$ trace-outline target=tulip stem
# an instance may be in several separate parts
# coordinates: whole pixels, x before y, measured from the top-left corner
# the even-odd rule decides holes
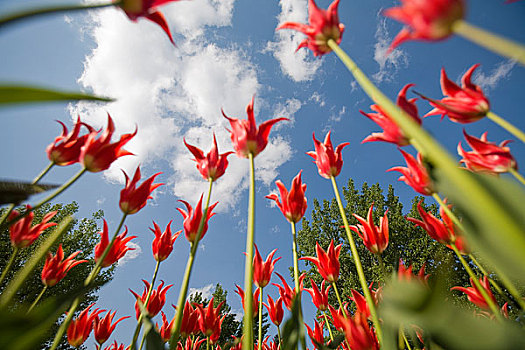
[[[333,290],[334,290],[338,301],[339,307],[339,308],[343,314],[344,318],[346,319],[347,317],[345,309],[344,309],[342,301],[336,284],[335,282],[332,282]]]
[[[453,26],[453,31],[464,38],[498,54],[519,62],[523,65],[525,65],[525,47],[518,43],[489,32],[480,28],[470,24],[463,20],[457,20]]]
[[[408,350],[411,350],[411,347],[407,338],[403,329],[403,327],[400,327],[400,331],[399,331],[402,338],[407,347]],[[402,347],[404,346],[400,347],[400,350]],[[400,345],[402,345],[401,343]]]
[[[468,255],[471,260],[479,269],[484,276],[486,276],[489,282],[504,299],[512,304],[512,300],[505,294],[501,288],[498,283],[491,278],[489,273],[487,271],[475,258],[472,254]]]
[[[259,302],[258,317],[259,317],[258,320],[258,350],[261,350],[262,344],[262,315],[263,295],[263,288],[260,288]]]
[[[444,202],[441,198],[437,193],[433,193],[432,196],[438,203],[449,217],[459,229],[464,232],[465,230],[462,224],[459,220],[458,218]],[[453,228],[448,228],[451,229]]]
[[[466,270],[475,286],[482,296],[487,303],[492,312],[498,321],[500,322],[502,321],[500,312],[494,302],[489,296],[487,292],[484,287],[480,284],[479,280],[459,251],[453,242],[450,246],[456,254]]]
[[[209,184],[207,197],[202,217],[195,239],[191,244],[190,253],[187,262],[184,276],[179,295],[176,312],[172,329],[172,334],[170,340],[170,349],[172,350],[176,349],[179,338],[184,306],[188,292],[189,282],[195,257],[206,219],[213,187],[213,179],[208,179]]]
[[[279,343],[280,345],[280,349],[282,349],[282,341],[281,334],[279,326],[277,326],[277,330]]]
[[[374,301],[373,300],[364,274],[363,269],[354,240],[351,233],[348,222],[342,202],[336,182],[335,177],[331,176],[331,180],[341,216],[343,221],[347,238],[350,244],[351,251],[358,274],[359,279],[362,290],[369,308],[370,312],[375,328],[379,343],[382,344],[382,333]],[[329,44],[333,41],[329,40]]]
[[[1,275],[0,278],[0,286],[1,286],[5,279],[9,270],[10,270],[18,254],[20,248],[14,247],[14,249],[9,260],[7,264],[3,270]]]
[[[513,168],[509,168],[509,172],[523,185],[525,185],[525,179],[517,170]]]
[[[503,118],[499,116],[491,111],[487,111],[487,117],[495,123],[497,124],[517,138],[524,143],[525,143],[525,133],[513,125]]]
[[[293,239],[292,244],[293,251],[294,269],[295,294],[295,296],[298,300],[299,314],[299,318],[300,336],[301,342],[305,348],[302,350],[306,350],[305,343],[305,338],[302,307],[301,296],[301,292],[299,278],[298,256],[297,247],[297,236],[295,222],[291,222],[291,226]]]
[[[206,350],[209,350],[210,344],[210,336],[207,336],[206,341]]]
[[[323,315],[326,323],[326,326],[328,330],[330,337],[331,341],[335,340],[334,339],[332,331],[330,326],[328,317],[327,316],[326,311],[323,311]]]
[[[44,285],[43,289],[41,291],[29,308],[26,313],[27,314],[29,314],[37,304],[41,298],[44,294],[47,289],[48,286],[46,285]]]

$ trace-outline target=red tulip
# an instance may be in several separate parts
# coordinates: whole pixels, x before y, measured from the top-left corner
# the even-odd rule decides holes
[[[258,313],[259,305],[260,288],[257,288],[253,295],[253,301],[252,305],[253,313],[253,317],[256,317]],[[244,305],[245,295],[244,291],[238,284],[235,285],[237,289],[235,292],[241,297],[241,301],[244,309]]]
[[[473,72],[480,64],[475,64],[462,76],[462,87],[457,86],[453,81],[449,80],[443,67],[441,71],[441,87],[443,95],[448,96],[439,101],[422,96],[435,108],[424,116],[426,117],[433,115],[447,115],[451,121],[464,124],[474,122],[484,117],[489,112],[490,106],[489,101],[482,91],[480,87],[471,82],[471,77]]]
[[[206,310],[199,304],[195,304],[200,316],[198,321],[201,332],[207,337],[215,333],[217,328],[221,329],[220,328],[221,325],[220,316],[221,315],[220,310],[225,301],[219,303],[215,309],[214,307],[214,297],[209,302]]]
[[[85,309],[81,312],[77,318],[72,320],[69,325],[67,331],[67,335],[69,344],[74,347],[79,347],[86,341],[90,334],[93,328],[93,323],[96,317],[106,310],[99,310],[98,308],[94,310],[90,314],[90,309],[95,304],[91,304]]]
[[[280,274],[276,272],[276,274],[280,279],[282,283],[282,286],[272,282],[272,285],[276,286],[279,290],[280,297],[281,297],[286,308],[291,311],[294,299],[296,294],[295,289],[293,289],[289,286],[284,278]],[[306,275],[305,272],[299,276],[299,290],[302,291],[303,289],[303,281]]]
[[[262,258],[258,250],[257,245],[254,246],[256,251],[253,262],[253,277],[255,285],[260,288],[267,286],[270,281],[274,266],[277,261],[281,259],[281,257],[274,259],[272,259],[277,249],[275,249],[267,256],[266,261],[263,262]]]
[[[359,234],[368,250],[374,254],[381,254],[387,248],[389,239],[389,232],[387,210],[384,215],[380,220],[379,226],[375,226],[373,220],[373,203],[368,212],[367,220],[354,213],[353,215],[359,222],[361,224],[349,226],[351,230]]]
[[[369,307],[364,296],[355,290],[353,288],[351,291],[352,296],[351,299],[355,302],[356,306],[356,312],[362,314],[366,316],[366,318],[369,318],[371,314],[370,313]]]
[[[336,309],[330,305],[328,307],[332,317],[333,325],[336,329],[340,331],[344,331],[345,324],[344,326],[344,324],[341,320],[345,319],[350,313],[349,314],[348,308],[348,304],[344,301],[342,306],[341,304],[341,307]]]
[[[194,340],[190,337],[188,337],[184,346],[181,342],[178,342],[177,350],[199,350],[201,346],[205,341],[206,343],[206,338],[202,339],[199,338],[201,337],[196,337]]]
[[[257,127],[255,120],[253,107],[254,103],[254,96],[246,109],[248,120],[243,120],[230,118],[221,110],[224,117],[229,121],[231,128],[230,133],[233,146],[238,157],[244,158],[248,158],[250,153],[255,157],[267,146],[269,134],[274,124],[283,120],[289,120],[286,118],[277,118],[268,120],[262,123]]]
[[[392,168],[386,171],[400,171],[403,175],[399,177],[398,181],[403,181],[410,186],[417,192],[424,195],[431,195],[435,192],[434,187],[427,170],[423,163],[421,154],[418,152],[417,160],[411,155],[407,153],[400,149],[401,154],[402,153],[408,167],[402,167],[400,166]]]
[[[394,39],[389,49],[389,52],[402,43],[409,40],[416,40],[435,41],[445,39],[453,33],[453,24],[457,21],[463,18],[465,10],[464,0],[429,0],[425,1],[415,0],[401,0],[402,6],[390,8],[384,11],[384,15],[392,18],[405,24],[406,25],[398,34]]]
[[[432,213],[425,211],[421,206],[421,200],[417,206],[418,212],[423,220],[422,221],[417,219],[408,217],[407,220],[425,229],[429,236],[439,242],[443,244],[450,244],[454,243],[456,236],[454,229],[454,226],[446,226],[444,222],[435,217]]]
[[[297,223],[303,217],[307,207],[307,201],[305,197],[305,193],[307,185],[302,183],[301,177],[302,169],[292,181],[290,193],[279,179],[275,182],[279,190],[282,204],[277,194],[270,194],[265,197],[269,199],[274,200],[286,219],[292,223]]]
[[[202,194],[194,210],[189,203],[183,200],[178,200],[186,206],[187,211],[182,209],[178,208],[177,209],[181,214],[184,218],[183,225],[186,237],[189,242],[193,244],[195,242],[199,227],[203,216],[202,207],[202,202],[203,196]],[[203,238],[207,231],[208,227],[208,222],[211,217],[215,215],[212,211],[218,203],[218,201],[208,207],[202,230],[199,241]]]
[[[81,149],[90,133],[94,131],[92,127],[80,121],[80,117],[78,115],[77,121],[69,134],[65,124],[58,120],[62,127],[62,134],[55,138],[54,142],[49,145],[46,149],[46,152],[50,161],[55,165],[64,166],[79,162],[79,160]],[[79,137],[79,134],[81,126],[85,126],[88,130],[88,134]]]
[[[211,179],[212,181],[216,180],[224,174],[226,169],[228,165],[228,161],[227,157],[234,152],[228,152],[221,154],[218,153],[218,149],[215,134],[213,134],[213,144],[211,149],[209,153],[205,156],[203,151],[196,147],[188,144],[184,139],[184,143],[189,150],[195,158],[194,160],[197,164],[197,168],[200,173],[205,180]]]
[[[137,168],[131,181],[126,173],[123,171],[126,181],[125,188],[121,190],[119,205],[122,212],[128,215],[137,213],[140,210],[146,205],[147,200],[152,198],[151,193],[158,187],[164,185],[161,183],[153,184],[153,182],[160,172],[153,175],[147,179],[137,188],[136,186],[141,177],[140,167]]]
[[[408,268],[407,268],[402,260],[400,258],[399,262],[398,271],[398,279],[408,281],[417,280],[427,285],[430,275],[425,274],[425,264],[423,264],[423,265],[419,271],[417,276],[413,274],[412,270],[413,268],[411,264]]]
[[[338,45],[341,41],[345,26],[339,22],[338,11],[339,0],[334,0],[326,10],[318,8],[314,0],[309,0],[309,25],[295,22],[286,22],[280,25],[276,30],[285,29],[290,29],[302,32],[308,37],[300,43],[296,51],[304,47],[308,48],[317,56],[331,52],[332,50],[328,45],[328,40],[333,39]]]
[[[210,335],[210,343],[212,344],[216,344],[218,341],[220,337],[221,332],[222,324],[227,315],[223,315],[220,319],[219,317],[218,325],[215,328],[214,332]],[[221,350],[219,349],[221,348],[217,349],[215,350]]]
[[[104,348],[104,350],[129,350],[129,345],[126,349],[125,347],[125,344],[118,344],[116,340],[114,340],[114,341],[111,345]]]
[[[307,331],[309,336],[312,341],[313,344],[316,349],[323,349],[324,347],[324,334],[323,330],[324,322],[318,323],[315,319],[314,321],[314,330],[311,329],[306,323],[304,324],[307,328]]]
[[[126,226],[125,231],[121,234],[117,235],[112,246],[111,247],[109,252],[102,263],[101,266],[102,268],[110,266],[116,262],[120,259],[125,255],[127,251],[136,249],[127,246],[127,243],[137,237],[135,236],[126,237],[128,230]],[[102,232],[100,232],[101,236],[101,240],[95,247],[95,261],[97,262],[102,256],[105,250],[109,243],[109,237],[108,228],[106,220],[104,218],[104,227]]]
[[[147,305],[145,305],[146,310],[149,317],[153,317],[157,315],[161,310],[165,303],[167,290],[171,288],[174,285],[169,285],[163,288],[165,282],[161,280],[161,282],[158,286],[157,289],[153,289],[151,293],[150,298]],[[142,280],[145,286],[141,297],[136,293],[133,290],[129,289],[132,294],[134,295],[137,300],[140,299],[143,304],[145,303],[148,291],[150,287],[150,283],[146,280]],[[139,319],[141,312],[138,302],[136,300],[135,304],[136,318]]]
[[[326,280],[322,281],[320,290],[311,278],[311,288],[305,288],[304,290],[310,293],[313,302],[316,307],[320,311],[326,311],[328,308],[328,295],[331,285],[326,288],[325,287]]]
[[[180,330],[180,334],[182,338],[188,337],[189,335],[196,334],[199,330],[198,319],[199,321],[199,311],[191,306],[190,302],[187,300],[184,307],[183,313]]]
[[[64,278],[69,270],[75,266],[82,263],[87,262],[87,260],[74,260],[74,258],[82,252],[79,251],[72,253],[69,257],[64,260],[64,253],[61,243],[58,248],[55,256],[48,252],[48,255],[45,262],[42,270],[41,277],[42,281],[45,286],[50,287],[54,286]]]
[[[50,227],[57,225],[58,224],[49,221],[58,213],[55,211],[48,213],[44,216],[41,222],[32,226],[31,227],[34,215],[30,205],[26,205],[26,211],[31,211],[26,216],[9,226],[10,238],[12,246],[19,249],[24,248],[30,245],[41,235],[43,231]],[[17,218],[20,214],[17,210],[13,210],[9,216],[8,221],[11,221]]]
[[[361,143],[377,141],[381,141],[393,143],[399,146],[404,146],[410,144],[409,140],[403,132],[391,118],[379,105],[373,104],[370,108],[377,113],[366,113],[360,110],[361,114],[367,117],[379,125],[383,129],[383,133],[373,133],[365,138]],[[415,102],[418,98],[408,99],[406,97],[406,93],[409,88],[416,84],[406,84],[399,93],[397,99],[397,105],[409,115],[414,121],[420,125],[422,122],[418,114],[418,110]]]
[[[171,338],[171,330],[174,322],[174,318],[170,323],[167,319],[165,313],[161,311],[162,321],[162,326],[159,328],[157,323],[156,326],[157,330],[158,328],[158,332],[162,339],[164,343],[168,342]]]
[[[173,245],[176,240],[182,231],[181,230],[172,235],[171,230],[171,225],[172,221],[169,222],[164,232],[162,232],[159,226],[153,221],[154,229],[150,228],[150,230],[156,235],[152,243],[152,247],[153,255],[156,261],[160,262],[168,258],[171,253],[173,249]]]
[[[129,318],[131,316],[120,317],[116,322],[112,323],[114,317],[116,313],[115,310],[112,314],[110,309],[107,313],[104,318],[100,319],[97,315],[95,318],[94,321],[94,335],[97,342],[101,345],[107,341],[111,335],[115,328],[118,323],[125,319]]]
[[[166,20],[163,14],[155,9],[156,7],[164,4],[179,0],[123,0],[119,5],[123,10],[126,14],[130,20],[135,21],[140,17],[144,17],[160,26],[168,36],[170,41],[175,45],[170,31]]]
[[[132,155],[134,154],[121,148],[136,135],[137,130],[131,134],[125,134],[120,137],[120,140],[114,143],[110,143],[115,127],[112,119],[108,113],[108,125],[106,129],[99,138],[97,138],[98,132],[93,130],[88,136],[84,145],[81,150],[80,160],[85,169],[91,172],[99,172],[108,169],[113,162],[120,157],[128,155]]]
[[[317,257],[303,257],[298,260],[306,260],[316,265],[318,271],[325,280],[329,283],[333,283],[337,282],[339,275],[340,265],[339,261],[339,257],[342,246],[342,244],[340,244],[334,248],[334,242],[332,239],[327,251],[324,251],[321,247],[317,241],[316,244],[316,253]]]
[[[341,330],[344,332],[346,340],[352,350],[379,350],[379,344],[374,330],[369,326],[366,315],[356,312],[353,317],[344,318],[344,317],[334,309],[330,307],[334,321],[334,327],[336,323],[341,326]]]
[[[279,327],[282,322],[284,314],[283,305],[283,299],[280,297],[274,302],[272,298],[269,295],[267,296],[268,300],[268,304],[264,303],[263,304],[267,309],[268,310],[268,314],[272,323]]]
[[[477,306],[483,309],[490,309],[488,304],[482,295],[480,291],[476,286],[472,278],[470,278],[471,287],[466,288],[457,286],[450,289],[453,290],[458,290],[463,292],[467,294],[468,300]],[[497,302],[495,298],[490,289],[489,282],[487,276],[485,276],[481,279],[479,281],[481,285],[485,290],[490,299],[497,305]]]
[[[472,151],[468,152],[464,151],[460,142],[457,149],[459,154],[464,158],[460,162],[464,163],[469,170],[490,173],[494,174],[507,172],[511,169],[517,169],[517,163],[514,157],[511,155],[510,150],[506,145],[512,141],[508,140],[501,142],[499,146],[494,143],[487,141],[487,132],[483,133],[480,139],[469,135],[463,130],[465,138]]]
[[[315,138],[315,132],[313,136],[315,151],[311,151],[306,153],[313,158],[318,168],[318,171],[321,176],[329,179],[333,176],[334,177],[338,176],[341,170],[343,163],[341,152],[343,148],[350,144],[348,143],[343,143],[337,146],[335,152],[330,138],[331,131],[329,131],[325,138],[324,143],[322,143]]]

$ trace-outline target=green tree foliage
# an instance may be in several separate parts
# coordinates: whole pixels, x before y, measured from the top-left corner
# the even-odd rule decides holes
[[[55,286],[48,288],[40,301],[40,304],[49,298],[63,298],[73,291],[79,289],[95,264],[94,259],[94,247],[98,243],[100,235],[98,234],[100,230],[96,222],[103,218],[103,211],[99,210],[90,217],[76,220],[60,242],[56,243],[52,250],[53,255],[61,242],[66,257],[76,251],[82,251],[75,259],[85,259],[89,261],[76,266],[69,271],[66,277]],[[41,267],[37,268],[16,296],[16,305],[27,308],[36,298],[44,286],[41,280],[42,261]],[[39,223],[47,212],[58,211],[52,221],[58,223],[67,216],[76,214],[80,208],[76,202],[66,204],[46,204],[35,211],[34,223]],[[30,246],[20,251],[11,270],[8,274],[6,281],[0,288],[2,291],[8,282],[23,265],[43,240],[42,238],[49,234],[54,228],[50,228],[43,233],[41,237]],[[113,268],[104,270],[95,280],[94,287],[85,297],[78,308],[79,312],[90,304],[98,300],[97,290],[104,284],[110,281],[113,277]],[[0,233],[0,271],[5,267],[11,255],[12,251],[8,229],[4,227]],[[49,331],[49,335],[39,348],[46,348],[50,345],[58,328],[58,320]],[[58,349],[72,349],[64,338]]]

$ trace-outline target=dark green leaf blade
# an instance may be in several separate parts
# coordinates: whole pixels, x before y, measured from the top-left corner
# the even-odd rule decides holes
[[[25,103],[48,102],[63,101],[86,100],[108,102],[114,101],[114,99],[76,92],[61,91],[39,87],[34,86],[14,85],[0,85],[0,105],[15,104]]]
[[[23,201],[27,199],[32,195],[41,193],[58,187],[58,185],[50,184],[34,184],[26,182],[14,181],[10,181],[4,180],[0,182],[0,204],[4,204],[11,203],[18,204]]]

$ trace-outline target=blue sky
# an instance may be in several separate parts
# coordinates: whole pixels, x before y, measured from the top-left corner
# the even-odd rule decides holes
[[[301,168],[308,200],[332,198],[330,182],[320,177],[306,152],[313,149],[312,132],[320,139],[331,129],[333,143],[351,142],[343,153],[345,163],[338,182],[343,183],[351,176],[360,187],[363,182],[394,185],[397,193],[407,206],[415,193],[404,184],[397,182],[398,173],[384,173],[389,167],[404,164],[401,156],[393,145],[382,143],[361,144],[361,140],[380,128],[359,113],[359,108],[367,112],[371,103],[333,53],[318,60],[306,49],[293,53],[304,36],[292,31],[273,32],[278,24],[286,20],[306,22],[307,0],[254,1],[216,0],[177,1],[162,8],[178,46],[174,48],[160,28],[145,19],[133,24],[119,9],[108,9],[79,14],[50,16],[3,29],[0,35],[0,77],[1,81],[24,82],[65,89],[82,90],[116,98],[112,104],[58,104],[2,108],[0,113],[3,123],[0,177],[30,180],[48,163],[44,149],[60,131],[56,118],[70,124],[77,115],[94,126],[105,126],[108,111],[115,120],[118,134],[132,131],[138,126],[138,136],[126,147],[137,156],[122,158],[103,174],[88,174],[71,190],[57,198],[62,202],[78,200],[83,216],[102,208],[113,230],[120,217],[117,199],[124,180],[120,168],[131,174],[140,163],[145,177],[162,170],[158,179],[167,184],[158,189],[146,208],[126,221],[132,235],[137,235],[137,248],[118,269],[114,280],[101,291],[98,307],[116,309],[119,316],[133,314],[133,297],[126,289],[142,290],[141,278],[150,279],[155,264],[150,251],[152,235],[148,228],[154,219],[162,228],[172,219],[174,231],[181,229],[182,218],[175,208],[182,206],[176,200],[183,199],[194,204],[208,185],[200,177],[181,139],[209,151],[212,132],[216,133],[221,153],[232,149],[221,108],[231,117],[246,118],[245,108],[254,93],[257,122],[284,115],[291,119],[273,128],[267,149],[256,158],[257,189],[256,216],[256,240],[262,253],[278,248],[277,256],[284,256],[275,268],[284,275],[291,264],[291,237],[289,225],[279,211],[264,196],[275,190],[274,180],[281,179],[287,186]],[[525,130],[522,108],[525,69],[457,36],[438,43],[408,42],[386,59],[383,52],[402,25],[380,15],[381,10],[396,5],[396,1],[373,0],[356,2],[341,0],[339,15],[346,28],[341,45],[386,94],[393,98],[406,83],[416,83],[415,90],[440,99],[439,70],[444,66],[450,78],[457,81],[472,64],[482,63],[473,77],[489,97],[493,111]],[[191,282],[191,288],[202,289],[220,282],[229,292],[228,303],[237,311],[241,310],[240,301],[233,292],[234,283],[243,284],[246,221],[248,161],[232,155],[227,173],[215,185],[212,201],[220,201],[208,232],[201,245]],[[525,44],[525,2],[504,5],[502,0],[468,2],[467,21]],[[175,286],[168,292],[168,303],[176,303],[189,245],[181,235],[171,257],[160,266],[160,278]],[[454,154],[458,141],[462,139],[462,126],[435,117],[425,119],[424,126]],[[513,137],[487,120],[464,126],[468,133],[477,136],[488,129],[490,141],[498,142]],[[54,170],[44,181],[60,183],[79,170],[78,165]],[[117,340],[129,343],[134,322],[127,319],[117,327]],[[0,12],[43,3],[35,0],[0,2]],[[519,164],[525,157],[524,146],[517,141],[509,146]],[[418,104],[421,116],[432,108],[420,100]],[[305,297],[307,314],[314,313],[309,298]],[[318,5],[326,9],[330,1],[318,0]],[[267,291],[276,297],[277,289],[271,286]],[[173,312],[168,306],[165,310],[170,318]],[[66,1],[48,1],[52,3],[70,3]]]

